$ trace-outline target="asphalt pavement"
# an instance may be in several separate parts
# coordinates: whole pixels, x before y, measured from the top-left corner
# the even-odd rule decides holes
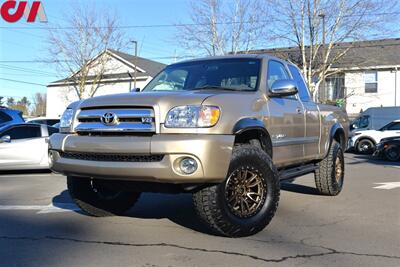
[[[277,214],[265,230],[251,237],[234,239],[210,235],[199,222],[194,212],[190,194],[171,195],[155,194],[143,194],[137,205],[122,217],[95,218],[82,213],[72,202],[66,190],[65,177],[49,173],[0,173],[0,266],[300,266],[400,266],[400,164],[390,163],[346,153],[346,172],[344,189],[338,197],[321,196],[316,193],[312,174],[302,177],[290,184],[283,184],[281,198]]]

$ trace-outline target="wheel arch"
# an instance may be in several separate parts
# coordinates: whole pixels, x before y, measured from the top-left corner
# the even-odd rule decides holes
[[[343,126],[339,123],[335,123],[331,128],[329,133],[329,137],[326,148],[325,156],[328,154],[332,144],[334,140],[339,143],[343,151],[345,151],[347,147],[346,133]]]
[[[262,148],[272,159],[272,155],[273,157],[272,141],[269,133],[265,127],[263,122],[261,120],[254,118],[244,118],[235,123],[232,132],[235,136],[235,144],[240,143],[247,143],[251,140],[255,139],[259,140]]]

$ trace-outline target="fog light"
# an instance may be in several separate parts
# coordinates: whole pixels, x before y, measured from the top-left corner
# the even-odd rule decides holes
[[[186,174],[191,174],[195,172],[197,170],[198,166],[197,161],[192,158],[185,158],[180,161],[180,165],[179,166],[181,171]]]

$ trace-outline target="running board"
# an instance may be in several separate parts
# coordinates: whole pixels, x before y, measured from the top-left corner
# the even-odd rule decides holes
[[[290,179],[307,174],[315,171],[318,167],[316,164],[306,164],[308,165],[304,165],[290,168],[279,171],[279,174],[280,180],[285,180]]]

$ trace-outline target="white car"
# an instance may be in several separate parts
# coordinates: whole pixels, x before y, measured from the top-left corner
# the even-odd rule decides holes
[[[376,146],[383,138],[400,136],[400,120],[395,120],[384,126],[378,130],[370,130],[358,131],[354,132],[352,136],[349,140],[348,149],[355,149],[358,153],[369,154],[374,153]]]
[[[0,170],[12,170],[35,169],[49,169],[48,156],[48,146],[47,139],[52,133],[59,132],[57,128],[52,127],[45,125],[41,125],[25,123],[21,124],[10,124],[0,128]]]

